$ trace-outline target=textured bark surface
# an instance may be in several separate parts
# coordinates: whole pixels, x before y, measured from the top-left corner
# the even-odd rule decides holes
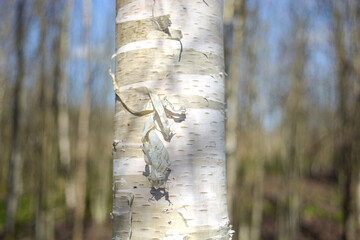
[[[116,8],[116,79],[123,97],[122,102],[117,98],[116,105],[114,147],[114,166],[113,239],[230,239],[231,233],[228,220],[226,190],[225,157],[223,45],[222,26],[222,1],[177,1],[173,0],[153,1],[138,0],[132,1],[118,0]],[[187,114],[185,121],[175,123],[170,118],[171,129],[176,134],[169,142],[165,141],[160,132],[156,131],[168,152],[170,160],[169,175],[164,189],[154,189],[146,176],[144,154],[140,147],[142,145],[141,138],[145,122],[149,116],[134,116],[124,108],[124,102],[130,109],[141,110],[146,105],[151,107],[150,97],[134,89],[144,86],[157,93],[160,98],[164,97],[177,108],[184,105]]]

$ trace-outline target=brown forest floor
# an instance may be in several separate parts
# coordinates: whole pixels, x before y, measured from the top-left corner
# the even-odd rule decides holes
[[[302,189],[303,195],[302,193],[303,200],[302,204],[303,210],[303,215],[301,223],[301,235],[299,240],[335,240],[340,239],[341,231],[341,218],[340,203],[341,199],[337,187],[336,180],[330,176],[325,174],[324,176],[317,175],[317,178],[313,178],[309,177],[303,181]],[[261,239],[266,240],[275,240],[276,238],[277,225],[276,220],[276,210],[272,212],[271,208],[276,209],[276,202],[280,195],[281,188],[280,185],[280,179],[275,176],[267,176],[265,180],[264,193],[265,200],[262,229],[262,235]],[[111,239],[111,222],[109,221],[102,227],[95,227],[89,223],[86,224],[86,239],[93,240]],[[60,239],[70,239],[65,237]]]
[[[341,215],[340,206],[341,196],[337,189],[337,184],[335,180],[328,176],[312,178],[309,177],[303,181],[302,188],[302,195],[303,199],[302,203],[303,213],[301,223],[301,235],[298,240],[331,240],[340,239],[341,229]],[[276,206],[281,192],[280,178],[276,176],[267,176],[265,180],[264,193],[264,205],[263,220],[261,234],[261,239],[266,240],[275,240],[277,232],[276,211]],[[97,226],[89,221],[85,222],[85,234],[84,239],[91,240],[106,240],[111,239],[112,228],[110,219],[102,226]],[[72,223],[64,223],[56,226],[56,239],[61,240],[71,239]],[[18,234],[17,239],[22,240],[27,240],[31,239],[29,236],[33,230],[33,226],[24,227],[22,233]],[[3,234],[0,234],[0,239],[2,239]],[[241,190],[237,193],[242,194]]]
[[[337,188],[337,181],[330,175],[324,175],[320,177],[317,174],[317,178],[309,177],[304,180],[302,186],[302,215],[299,240],[334,240],[340,239],[342,229],[341,224],[341,211],[340,206],[341,200],[341,196]],[[267,240],[275,240],[277,232],[276,212],[276,204],[279,198],[281,189],[280,180],[278,177],[267,177],[265,180],[264,192],[265,204],[263,216],[262,233],[262,239]],[[274,211],[267,211],[268,208],[275,209]]]

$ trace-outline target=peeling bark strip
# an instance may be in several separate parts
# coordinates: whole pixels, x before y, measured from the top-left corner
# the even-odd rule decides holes
[[[164,39],[175,40],[179,42],[180,46],[180,50],[179,54],[178,61],[180,61],[183,50],[183,45],[181,41],[183,36],[181,31],[177,30],[169,29],[171,25],[170,15],[166,15],[155,17],[152,12],[152,18],[140,20],[126,22],[117,24],[116,30],[120,33],[119,39],[124,40],[120,42],[119,47],[135,41],[141,41],[151,39]],[[154,3],[152,11],[153,13],[156,1],[154,0]]]
[[[160,99],[159,96],[147,88],[136,89],[145,93],[149,96],[152,104],[152,109],[150,110],[146,109],[146,104],[139,110],[133,110],[122,100],[120,89],[110,68],[109,69],[109,73],[112,78],[113,82],[114,91],[124,107],[129,113],[139,117],[154,112],[153,116],[148,118],[145,123],[143,133],[141,138],[142,144],[141,148],[145,155],[144,159],[146,164],[145,170],[150,166],[152,166],[150,172],[146,171],[143,175],[147,176],[152,186],[156,190],[163,188],[163,194],[170,203],[167,191],[168,187],[166,183],[170,172],[170,165],[169,154],[165,147],[158,136],[155,131],[159,128],[165,140],[170,142],[174,134],[170,129],[168,117],[174,119],[174,121],[179,122],[185,120],[185,108],[181,107],[179,110],[175,110],[173,106],[166,98]],[[120,194],[118,198],[118,202],[114,202],[112,216],[115,218],[114,222],[119,225],[123,225],[125,230],[114,230],[114,235],[121,238],[122,235],[127,235],[128,239],[131,239],[132,216],[131,207],[134,196],[132,193],[126,192],[126,195]],[[119,141],[114,141],[113,145],[115,152]],[[156,191],[152,194],[156,199],[156,195],[160,191]],[[120,183],[126,182],[126,180],[120,179]],[[116,198],[117,189],[114,189]],[[112,58],[116,57],[115,53]]]
[[[226,190],[224,127],[224,73],[222,27],[222,1],[207,0],[209,7],[201,0],[117,0],[116,68],[114,81],[115,91],[119,94],[115,107],[115,132],[113,148],[114,166],[114,211],[124,205],[125,212],[123,220],[114,220],[113,239],[134,239],[138,240],[157,239],[167,240],[174,239],[231,239],[232,231],[228,221]],[[182,106],[186,107],[186,121],[180,112],[174,111]],[[125,193],[133,194],[132,205],[127,204]],[[180,63],[181,44],[175,38],[181,38],[183,49]]]
[[[154,39],[166,39],[177,38],[181,39],[182,37],[181,31],[177,29],[168,29],[171,25],[170,15],[163,16],[153,17],[147,19],[131,21],[120,23],[116,25],[116,31],[119,32],[119,41],[121,38],[121,42],[117,46],[120,47],[132,42]]]
[[[172,103],[176,106],[184,106],[185,109],[192,108],[200,108],[198,109],[206,108],[220,111],[224,109],[224,103],[214,100],[212,96],[210,98],[211,92],[206,95],[202,96],[196,95],[189,95],[181,93],[181,95],[169,95],[165,92],[164,92],[168,101]],[[149,113],[153,110],[150,99],[144,94],[137,91],[141,88],[133,88],[131,87],[127,89],[120,90],[121,94],[121,99],[132,109],[136,109],[137,112],[142,111],[148,111]],[[147,81],[146,83],[140,83],[148,85],[150,84]],[[134,102],[133,99],[137,99],[137,102]]]
[[[182,106],[179,110],[175,110],[173,106],[166,98],[160,99],[157,94],[145,87],[135,89],[149,97],[151,101],[151,105],[152,109],[149,109],[147,102],[137,110],[130,108],[124,101],[123,97],[114,75],[111,71],[111,65],[108,72],[112,78],[114,91],[124,107],[128,112],[136,116],[140,117],[148,114],[154,112],[153,116],[148,118],[145,123],[141,140],[143,145],[141,147],[145,155],[145,159],[146,167],[151,166],[151,172],[145,174],[152,184],[152,187],[156,189],[162,188],[167,189],[166,183],[170,169],[169,153],[154,130],[158,130],[163,136],[165,141],[170,142],[174,134],[170,129],[169,118],[172,118],[176,122],[184,121],[186,117],[185,115],[186,109]],[[114,141],[113,145],[115,152],[118,141]],[[112,58],[116,57],[115,53]]]
[[[148,81],[161,81],[167,76],[174,76],[182,74],[194,74],[207,76],[214,75],[219,75],[220,72],[223,72],[223,57],[209,53],[208,52],[206,58],[203,53],[192,50],[184,49],[182,56],[181,62],[178,62],[178,55],[179,51],[177,44],[175,49],[167,48],[161,48],[161,45],[146,49],[133,50],[122,53],[118,51],[116,60],[117,72],[117,79],[121,79],[121,86],[125,86],[134,83]],[[138,66],[148,66],[150,65],[153,67],[144,69]],[[220,78],[217,84],[223,84]],[[136,64],[134,63],[134,59],[136,59]],[[224,90],[220,90],[221,94]]]
[[[185,109],[183,108],[178,111],[174,110],[173,106],[166,99],[162,100],[154,93],[150,91],[150,96],[154,110],[154,115],[146,120],[141,140],[143,144],[141,147],[145,155],[145,162],[147,166],[151,165],[151,172],[146,175],[152,184],[152,187],[156,189],[162,188],[167,189],[166,183],[170,169],[170,165],[169,154],[162,142],[156,133],[157,125],[160,127],[160,131],[166,141],[170,142],[174,134],[170,129],[168,117],[175,118],[175,117],[180,121],[185,120]]]

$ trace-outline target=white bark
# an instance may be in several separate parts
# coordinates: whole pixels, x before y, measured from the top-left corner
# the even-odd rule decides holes
[[[116,79],[123,97],[121,103],[118,97],[116,104],[114,147],[114,166],[113,239],[208,239],[232,239],[227,210],[225,160],[224,97],[223,48],[222,25],[222,1],[209,0],[187,1],[164,0],[160,1],[136,0],[117,0],[116,45],[117,49],[116,68]],[[161,98],[166,97],[175,107],[186,106],[186,120],[178,123],[170,121],[172,131],[177,134],[167,143],[161,134],[156,131],[168,152],[171,171],[166,183],[167,188],[155,190],[147,178],[143,174],[145,167],[144,154],[140,147],[144,125],[149,116],[134,116],[125,109],[123,104],[132,109],[140,109],[151,101],[147,95],[139,95],[133,90],[140,87],[145,87],[157,93]],[[179,62],[180,44],[180,38],[184,49]],[[172,25],[165,25],[169,19]]]

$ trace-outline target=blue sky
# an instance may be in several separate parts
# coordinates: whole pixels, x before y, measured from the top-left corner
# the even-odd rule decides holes
[[[264,129],[271,130],[281,123],[281,109],[274,104],[273,95],[277,88],[285,88],[289,83],[283,69],[285,65],[281,50],[287,38],[291,32],[291,12],[289,8],[290,4],[295,5],[295,12],[299,6],[291,0],[274,0],[270,1],[250,0],[248,6],[251,11],[255,9],[255,5],[259,7],[258,11],[259,21],[256,25],[259,29],[255,32],[260,44],[256,45],[257,63],[256,73],[254,80],[260,88],[258,92],[259,98],[258,105],[254,107],[258,112],[262,111]],[[92,87],[94,95],[93,102],[95,106],[101,106],[105,100],[109,107],[114,107],[114,97],[111,80],[107,73],[111,55],[115,52],[115,0],[92,0],[91,50],[94,57],[92,63],[94,80]],[[327,96],[333,87],[332,82],[328,78],[333,75],[329,67],[333,64],[331,54],[330,40],[331,36],[328,19],[325,14],[320,12],[315,14],[310,14],[309,35],[309,62],[306,69],[308,76],[308,86],[318,99],[318,104],[328,104]],[[82,0],[74,0],[75,2],[72,14],[72,21],[70,31],[71,42],[69,59],[67,69],[71,84],[69,93],[70,103],[75,104],[80,103],[81,99],[82,87],[86,69],[86,48],[82,43]],[[39,25],[35,23],[29,37],[29,44],[35,46],[39,43],[38,32]],[[304,0],[303,4],[307,4],[308,9],[314,9],[314,1]],[[330,86],[321,86],[325,84]],[[29,49],[37,49],[33,47]],[[323,89],[330,89],[329,91]]]

